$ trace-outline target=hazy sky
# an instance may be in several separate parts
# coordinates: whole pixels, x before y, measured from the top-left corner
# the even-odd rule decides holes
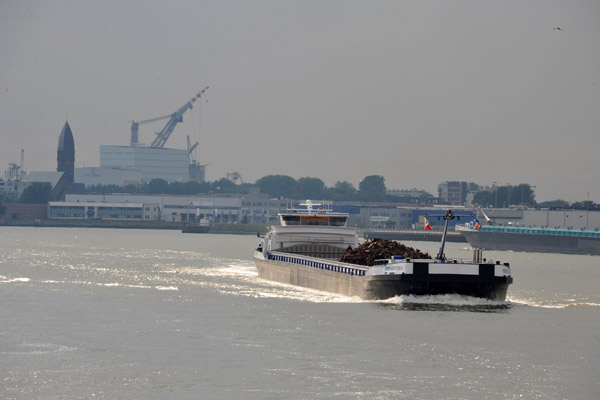
[[[560,198],[571,201],[590,199],[600,203],[600,0],[581,1],[421,1],[275,1],[27,0],[0,0],[0,173],[12,162],[19,162],[21,149],[25,149],[25,170],[55,170],[57,140],[67,115],[74,135],[77,166],[99,166],[99,145],[128,145],[130,137],[130,122],[172,113],[207,85],[211,87],[177,127],[166,146],[186,149],[186,135],[201,143],[197,158],[207,166],[207,179],[215,180],[237,170],[248,183],[268,174],[320,177],[330,186],[340,179],[357,185],[368,174],[384,175],[387,188],[422,188],[437,195],[437,183],[448,180],[465,180],[485,184],[535,184],[538,201]],[[140,127],[140,142],[150,143],[163,122]]]

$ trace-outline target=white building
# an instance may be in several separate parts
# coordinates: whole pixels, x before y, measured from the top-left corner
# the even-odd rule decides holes
[[[142,182],[149,182],[153,179],[163,179],[169,182],[187,182],[190,180],[189,171],[189,156],[187,150],[163,148],[139,147],[100,145],[100,166],[134,170],[139,170],[141,175]]]
[[[68,202],[49,202],[48,207],[48,218],[87,219],[110,220],[158,220],[160,215],[160,210],[158,204],[124,203],[102,203]]]
[[[94,204],[109,203],[157,204],[159,208],[160,214],[159,219],[170,222],[182,222],[207,218],[214,222],[221,222],[225,223],[236,222],[240,222],[241,218],[241,205],[242,201],[240,198],[226,197],[217,197],[194,195],[160,195],[128,194],[111,194],[85,195],[71,194],[66,197],[66,202],[75,203],[90,203]]]

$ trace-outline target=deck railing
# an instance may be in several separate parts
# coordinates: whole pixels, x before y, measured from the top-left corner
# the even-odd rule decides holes
[[[320,259],[307,256],[297,255],[289,253],[273,252],[267,252],[267,259],[277,261],[291,263],[312,268],[325,270],[352,275],[360,276],[364,276],[369,267],[350,264],[339,262]]]

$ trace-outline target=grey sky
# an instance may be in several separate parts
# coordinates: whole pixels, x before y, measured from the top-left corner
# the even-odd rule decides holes
[[[250,183],[267,174],[320,177],[329,185],[344,179],[355,185],[368,174],[384,175],[388,188],[422,188],[435,194],[438,183],[447,180],[466,180],[486,184],[535,184],[538,201],[562,198],[569,201],[590,199],[600,203],[600,1],[581,1],[168,1],[30,1],[4,0],[0,4],[0,171],[20,159],[20,149],[25,148],[25,170],[55,170],[57,140],[67,115],[74,134],[77,166],[98,166],[100,144],[128,145],[130,121],[170,114],[207,85],[211,86],[204,99],[188,112],[167,143],[167,147],[186,148],[186,134],[200,141],[199,161],[208,164],[207,179],[216,180],[236,170]],[[162,123],[140,127],[140,142],[150,143]]]

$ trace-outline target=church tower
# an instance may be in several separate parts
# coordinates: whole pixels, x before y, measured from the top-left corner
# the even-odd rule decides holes
[[[68,122],[66,122],[61,132],[59,139],[57,153],[57,171],[64,172],[69,183],[74,183],[74,169],[75,153],[74,142],[72,132]]]

